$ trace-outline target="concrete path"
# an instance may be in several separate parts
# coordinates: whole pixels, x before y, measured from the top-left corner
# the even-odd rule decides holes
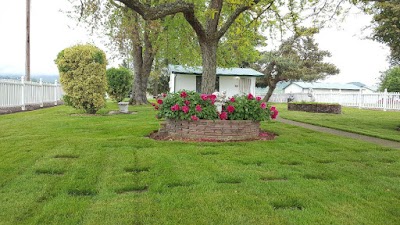
[[[298,122],[281,118],[277,118],[277,121],[287,124],[293,125],[316,131],[332,134],[345,137],[352,138],[368,142],[375,143],[375,144],[396,149],[400,149],[400,142],[392,141],[373,137],[359,134],[352,133],[344,131],[329,128],[317,126],[300,122]]]

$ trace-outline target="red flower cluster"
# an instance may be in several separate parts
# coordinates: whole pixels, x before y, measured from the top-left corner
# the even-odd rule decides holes
[[[201,105],[196,105],[195,109],[197,112],[201,112],[202,110]]]
[[[196,115],[192,115],[191,118],[193,121],[198,121],[199,119]]]
[[[185,106],[182,106],[182,110],[184,113],[188,113],[189,112],[189,108],[186,104]]]
[[[175,106],[171,106],[171,111],[179,111],[180,107],[178,104],[173,105]]]
[[[256,96],[256,99],[257,101],[261,101],[262,98],[258,96],[257,98]]]
[[[251,100],[255,98],[254,97],[250,92],[247,97],[249,99],[247,100]]]
[[[206,95],[208,94],[201,94],[201,96],[200,96],[202,100],[207,101],[207,100],[211,100],[212,104],[214,104],[217,97],[216,95],[212,94]]]
[[[219,118],[222,120],[227,120],[228,118],[228,114],[226,112],[222,112],[219,114]]]
[[[227,110],[229,113],[233,113],[235,111],[235,107],[231,105],[230,104],[227,108]]]
[[[187,93],[184,91],[183,92],[182,91],[180,95],[182,98],[186,98],[187,97]]]
[[[271,114],[271,119],[276,119],[278,115],[278,111],[275,106],[273,106],[270,108]]]
[[[264,102],[263,101],[260,105],[260,106],[262,109],[266,109],[267,104]]]

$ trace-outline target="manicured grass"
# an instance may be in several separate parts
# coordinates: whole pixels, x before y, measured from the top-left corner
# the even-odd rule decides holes
[[[387,112],[376,110],[369,110],[354,108],[342,107],[342,114],[313,113],[296,111],[287,111],[287,104],[275,104],[280,112],[279,116],[283,118],[301,122],[347,131],[390,140],[400,141],[400,131],[396,129],[400,126],[400,111],[387,111]]]
[[[145,137],[152,131],[158,129],[159,123],[154,117],[155,113],[151,106],[133,107],[129,109],[138,111],[137,115],[104,115],[94,116],[72,115],[77,112],[65,106],[60,107],[0,116],[0,224],[400,224],[400,151],[340,137],[315,132],[275,122],[263,123],[263,127],[280,135],[276,140],[267,142],[205,143],[159,142]],[[115,104],[108,109],[117,109]]]

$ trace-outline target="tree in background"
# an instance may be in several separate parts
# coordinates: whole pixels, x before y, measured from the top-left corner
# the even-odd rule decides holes
[[[390,61],[392,65],[400,65],[400,4],[400,0],[382,0],[380,1],[367,1],[366,11],[373,15],[373,34],[372,38],[377,41],[385,44],[389,46],[391,54],[390,57]]]
[[[107,88],[106,70],[107,60],[104,52],[95,46],[91,45],[76,45],[62,50],[58,55],[55,61],[57,65],[60,75],[60,81],[66,94],[65,97],[66,103],[78,109],[82,109],[91,114],[95,114],[99,109],[105,106],[105,96]]]
[[[380,87],[379,86],[380,91],[384,91],[386,88],[388,92],[400,92],[400,66],[396,66],[382,73],[379,79],[381,80]]]
[[[235,22],[244,18],[250,18],[255,21],[261,21],[259,29],[263,26],[267,29],[278,26],[296,27],[301,20],[307,20],[315,24],[322,22],[327,14],[332,14],[331,18],[341,11],[341,4],[343,1],[334,2],[326,1],[322,2],[314,0],[303,1],[303,0],[296,1],[292,0],[284,1],[266,0],[268,1],[254,0],[216,0],[172,1],[126,0],[115,0],[122,3],[139,14],[146,20],[155,20],[179,13],[183,14],[185,19],[190,25],[196,34],[201,51],[203,69],[202,80],[202,93],[212,93],[215,89],[216,72],[217,62],[217,53],[220,46],[220,42],[224,40],[225,35]]]
[[[124,101],[122,100],[127,97],[130,90],[131,90],[132,84],[132,77],[133,77],[132,73],[129,69],[122,67],[118,68],[113,68],[107,69],[106,73],[108,84],[108,91],[107,91],[111,98],[112,99],[118,102]]]
[[[300,80],[305,81],[313,81],[324,78],[330,75],[338,74],[339,70],[335,65],[323,62],[324,58],[332,56],[329,51],[320,50],[317,43],[316,44],[313,36],[317,31],[314,29],[306,29],[302,28],[298,34],[284,41],[276,51],[264,52],[261,59],[253,67],[264,74],[264,77],[258,79],[258,86],[268,87],[267,95],[264,97],[264,101],[268,101],[276,87],[278,82],[283,81],[296,81]]]

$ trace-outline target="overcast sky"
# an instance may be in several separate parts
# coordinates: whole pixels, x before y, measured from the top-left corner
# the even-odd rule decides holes
[[[335,64],[341,71],[340,74],[327,79],[325,82],[337,82],[342,83],[356,81],[362,82],[368,85],[372,85],[378,83],[379,72],[388,69],[389,64],[386,59],[389,53],[388,48],[381,44],[362,38],[369,34],[360,32],[363,27],[369,24],[370,20],[369,16],[356,13],[350,15],[340,28],[336,28],[324,29],[317,35],[316,39],[320,46],[320,49],[328,50],[332,53],[332,57],[328,61]],[[69,6],[68,0],[32,0],[31,11],[31,73],[34,75],[51,75],[58,74],[58,70],[54,63],[54,59],[61,50],[74,44],[92,42],[100,47],[104,47],[99,40],[92,37],[83,28],[76,28],[76,23],[59,10],[67,10]],[[0,74],[24,74],[25,68],[25,0],[3,1],[0,1]],[[111,62],[115,66],[118,62]]]

